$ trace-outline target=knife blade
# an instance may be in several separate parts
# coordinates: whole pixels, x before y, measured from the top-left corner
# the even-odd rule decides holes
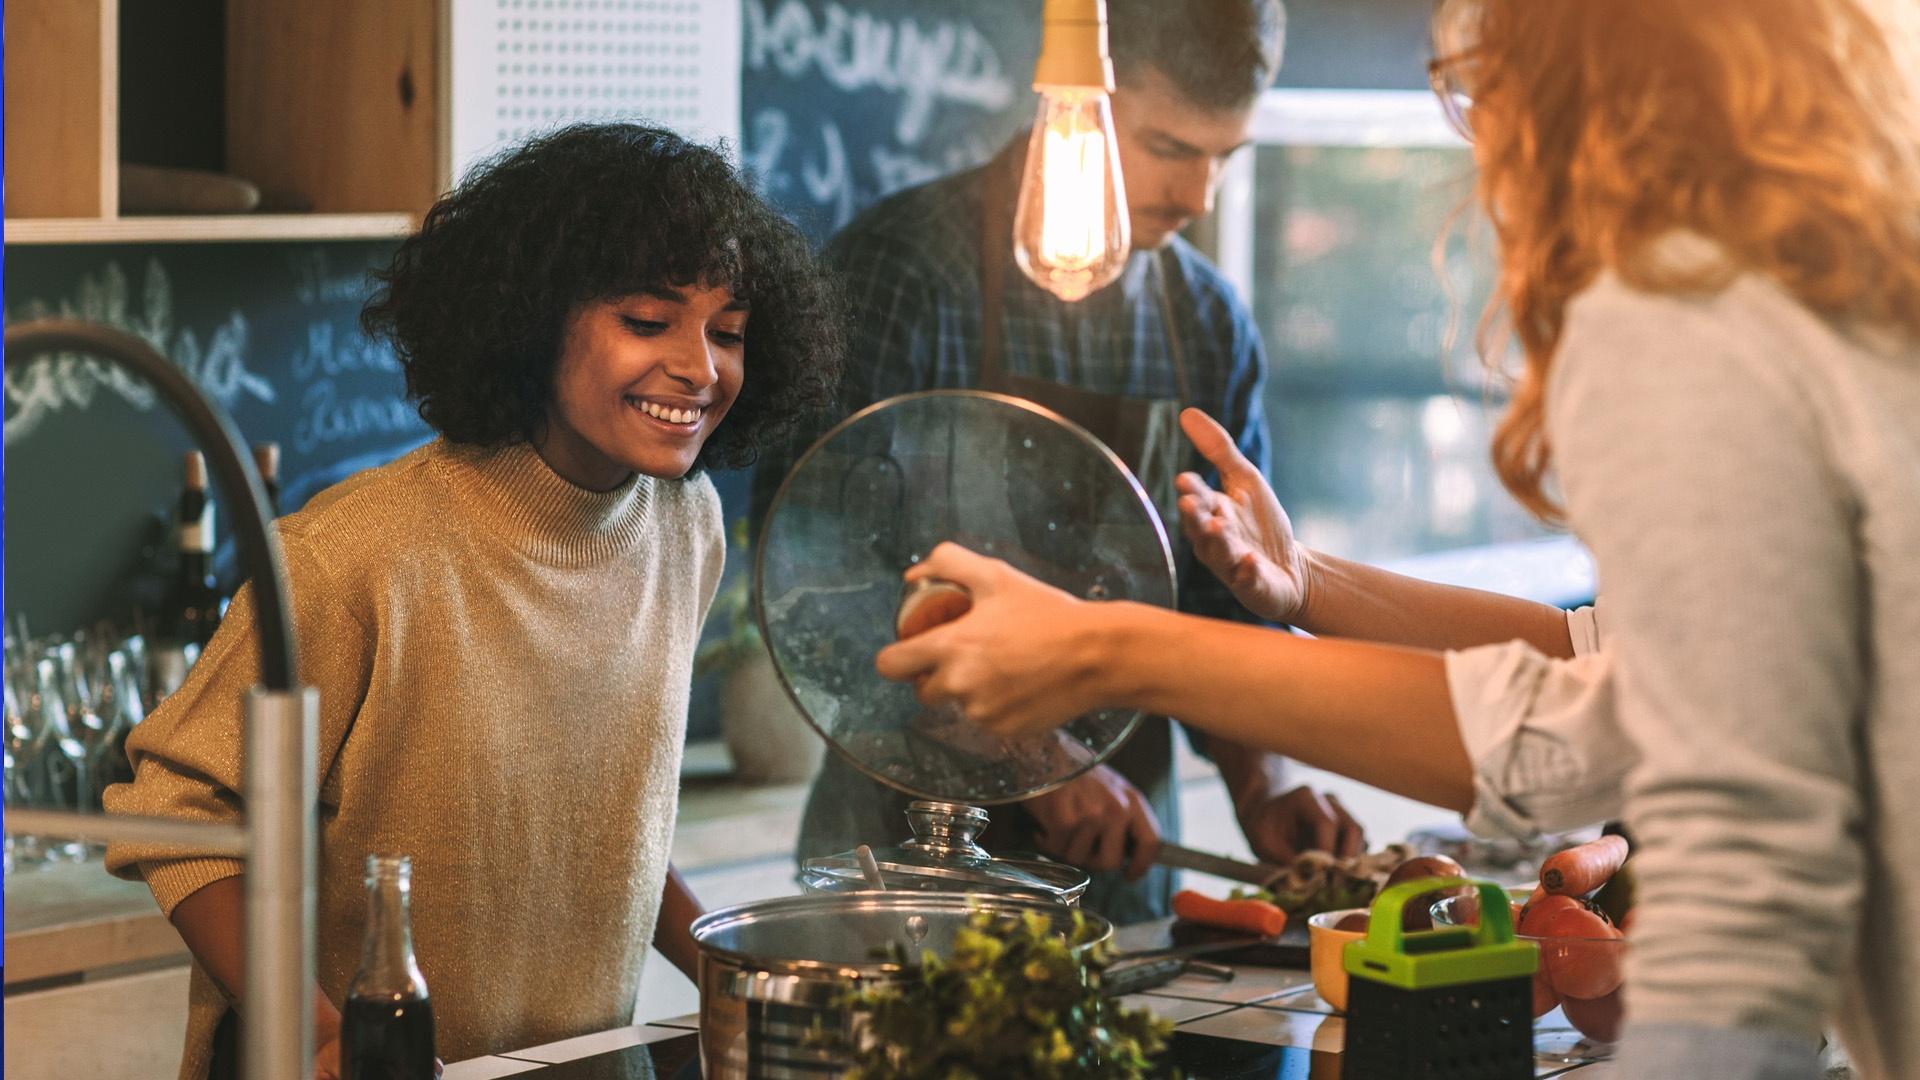
[[[1284,869],[1267,864],[1245,861],[1200,851],[1180,845],[1162,841],[1155,863],[1173,868],[1193,870],[1232,880],[1264,887],[1285,873]]]

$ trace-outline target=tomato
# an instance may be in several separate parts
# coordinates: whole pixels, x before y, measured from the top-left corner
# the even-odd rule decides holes
[[[1559,996],[1553,989],[1546,976],[1544,968],[1536,970],[1532,978],[1532,1014],[1536,1019],[1553,1010],[1560,1002]]]
[[[1563,896],[1548,896],[1544,894],[1523,906],[1522,913],[1517,929],[1520,934],[1531,937],[1542,936],[1546,920],[1556,912],[1567,910],[1584,910],[1577,899]]]
[[[1570,908],[1556,905],[1544,914],[1536,912],[1530,922],[1530,936],[1538,936],[1542,964],[1554,989],[1564,997],[1579,999],[1601,999],[1617,990],[1623,979],[1624,948],[1620,932],[1607,923],[1603,917],[1577,905]]]
[[[1616,990],[1595,1000],[1567,999],[1561,1003],[1569,1022],[1578,1030],[1589,1038],[1602,1042],[1613,1042],[1618,1040],[1621,1031],[1624,1009],[1621,990]]]

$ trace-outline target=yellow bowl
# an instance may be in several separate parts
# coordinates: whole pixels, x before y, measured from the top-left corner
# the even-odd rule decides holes
[[[1367,907],[1319,913],[1309,918],[1310,967],[1314,988],[1321,998],[1338,1011],[1345,1012],[1348,995],[1348,976],[1343,965],[1343,952],[1347,944],[1365,937],[1365,931],[1346,931],[1334,929],[1334,925],[1347,916],[1354,914],[1367,915]]]

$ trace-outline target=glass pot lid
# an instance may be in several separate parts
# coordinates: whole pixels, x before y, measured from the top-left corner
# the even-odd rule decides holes
[[[1028,896],[1068,904],[1077,903],[1089,884],[1089,875],[1077,867],[1039,857],[992,857],[975,840],[988,823],[988,814],[980,806],[921,800],[911,803],[907,811],[912,838],[899,846],[871,851],[886,891],[956,891]],[[805,861],[800,876],[803,887],[812,892],[863,892],[873,888],[854,851]]]
[[[1029,401],[985,392],[948,390],[903,395],[875,404],[839,424],[804,454],[774,498],[758,544],[755,610],[776,670],[801,712],[830,745],[864,773],[920,799],[987,804],[1021,800],[1056,787],[1101,761],[1121,745],[1141,718],[1137,711],[1108,709],[1091,712],[1044,736],[1007,740],[968,723],[953,708],[925,709],[908,686],[880,678],[872,661],[893,640],[904,572],[947,539],[998,559],[1078,597],[1173,606],[1174,580],[1171,552],[1158,515],[1137,480],[1115,455],[1087,432]]]

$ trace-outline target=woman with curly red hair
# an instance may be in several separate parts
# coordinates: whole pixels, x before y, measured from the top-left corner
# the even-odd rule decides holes
[[[703,468],[742,465],[834,394],[841,351],[840,303],[799,233],[752,194],[723,157],[660,129],[606,123],[568,127],[515,148],[475,170],[399,248],[363,318],[369,332],[391,340],[423,417],[441,437],[395,462],[345,480],[279,522],[306,682],[320,694],[320,851],[317,900],[316,1077],[338,1074],[340,1006],[359,960],[367,910],[361,872],[370,852],[411,855],[413,940],[432,997],[439,1054],[454,1061],[630,1023],[649,942],[691,976],[697,956],[687,925],[700,909],[669,864],[693,653],[722,569],[725,544],[718,497]],[[244,811],[238,752],[244,691],[256,681],[249,592],[242,590],[190,677],[127,741],[136,779],[106,792],[110,811],[231,822]],[[195,956],[183,1078],[232,1075],[231,1010],[247,1007],[238,954],[242,863],[179,849],[117,843],[107,852],[110,870],[145,880]]]
[[[1641,1077],[1812,1077],[1823,1024],[1837,1022],[1861,1077],[1920,1076],[1920,1069],[1920,689],[1920,241],[1920,110],[1909,13],[1832,0],[1448,0],[1436,14],[1435,88],[1473,142],[1480,200],[1498,236],[1502,272],[1481,340],[1489,359],[1517,339],[1523,359],[1492,453],[1507,488],[1545,520],[1563,520],[1596,556],[1603,601],[1574,614],[1502,597],[1415,582],[1303,548],[1270,490],[1202,415],[1183,418],[1197,445],[1221,466],[1224,492],[1187,480],[1182,522],[1211,567],[1254,610],[1322,635],[1312,641],[1132,606],[1083,604],[950,545],[908,575],[956,578],[975,593],[970,615],[881,653],[880,669],[1004,732],[1040,730],[1099,705],[1137,706],[1462,811],[1480,828],[1521,833],[1623,814],[1638,842],[1640,897],[1626,995],[1628,1026],[1617,1071]]]

